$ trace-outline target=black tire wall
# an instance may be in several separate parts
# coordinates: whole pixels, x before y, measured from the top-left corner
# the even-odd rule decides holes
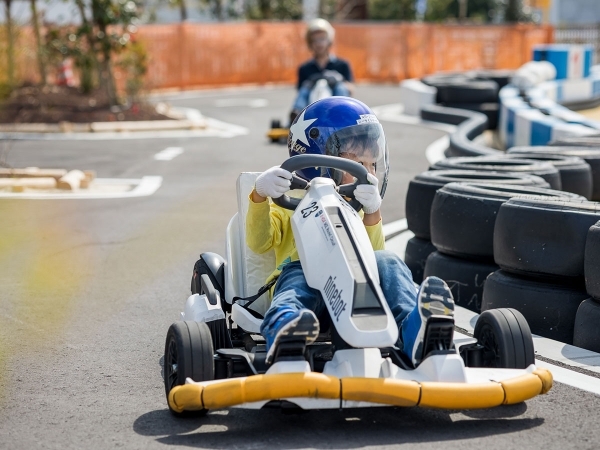
[[[548,189],[525,186],[512,186],[477,183],[450,183],[439,189],[436,194],[432,205],[430,218],[431,222],[431,241],[440,252],[463,258],[494,262],[494,233],[496,218],[501,205],[512,198],[553,198],[571,200],[585,200],[573,194]]]
[[[577,283],[583,283],[584,271],[584,258],[587,234],[590,227],[600,220],[600,204],[591,202],[557,201],[525,199],[512,199],[501,206],[496,221],[494,237],[494,252],[495,262],[504,270],[523,275],[552,278],[557,277]]]
[[[436,251],[430,254],[427,259],[423,276],[425,278],[429,276],[436,276],[442,279],[447,283],[451,290],[456,304],[475,312],[480,312],[483,295],[483,290],[486,278],[499,268],[494,263],[475,262],[446,255]]]
[[[430,240],[430,213],[435,194],[440,187],[452,182],[486,182],[511,186],[515,185],[543,187],[549,187],[548,183],[541,178],[533,175],[508,173],[494,173],[485,171],[449,170],[426,171],[416,176],[409,184],[405,205],[405,210],[408,227],[418,238]]]
[[[577,311],[582,301],[588,298],[588,294],[583,290],[564,285],[545,283],[534,280],[519,277],[500,270],[490,275],[485,282],[483,296],[482,311],[497,308],[514,308],[523,314],[530,326],[532,333],[569,344],[573,343],[574,328]]]

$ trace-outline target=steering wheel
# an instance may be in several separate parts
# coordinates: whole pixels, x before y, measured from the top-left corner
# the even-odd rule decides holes
[[[369,184],[367,177],[368,172],[366,168],[357,162],[339,157],[310,154],[305,154],[292,157],[286,160],[280,167],[292,173],[292,179],[290,189],[306,189],[308,182],[295,174],[294,171],[306,168],[315,167],[324,167],[341,170],[350,174],[356,178],[356,182],[339,186],[338,191],[341,196],[350,198],[350,205],[358,212],[362,207],[361,203],[354,198],[354,191],[357,186],[361,184]],[[272,200],[274,203],[281,207],[294,211],[302,199],[292,198],[285,194],[280,197]]]

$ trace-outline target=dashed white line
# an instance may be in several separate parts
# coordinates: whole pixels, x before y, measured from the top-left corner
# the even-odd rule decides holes
[[[154,159],[160,161],[169,161],[173,159],[179,155],[183,153],[184,149],[181,147],[168,147],[154,155]]]

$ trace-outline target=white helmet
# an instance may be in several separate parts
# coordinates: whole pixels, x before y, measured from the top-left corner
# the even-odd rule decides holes
[[[317,18],[309,22],[307,28],[305,37],[308,46],[311,47],[311,35],[315,32],[319,31],[323,31],[327,34],[330,44],[332,44],[334,40],[335,34],[335,30],[327,20],[321,18]]]

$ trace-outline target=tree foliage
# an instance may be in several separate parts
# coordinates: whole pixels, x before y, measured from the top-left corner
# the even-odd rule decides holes
[[[408,21],[415,20],[416,16],[415,0],[369,0],[368,4],[369,12],[369,18],[373,20],[395,20]]]
[[[251,20],[268,20],[272,19],[281,20],[300,20],[302,17],[302,3],[296,0],[248,0],[246,3],[246,17]]]
[[[54,27],[49,29],[46,38],[47,51],[51,59],[56,63],[70,57],[74,60],[76,68],[80,71],[81,87],[84,92],[89,92],[96,87],[103,89],[112,103],[117,104],[117,95],[113,72],[113,59],[131,47],[132,36],[137,18],[137,4],[131,0],[91,0],[89,12],[82,0],[74,0],[79,10],[81,18],[81,25],[75,28]]]

